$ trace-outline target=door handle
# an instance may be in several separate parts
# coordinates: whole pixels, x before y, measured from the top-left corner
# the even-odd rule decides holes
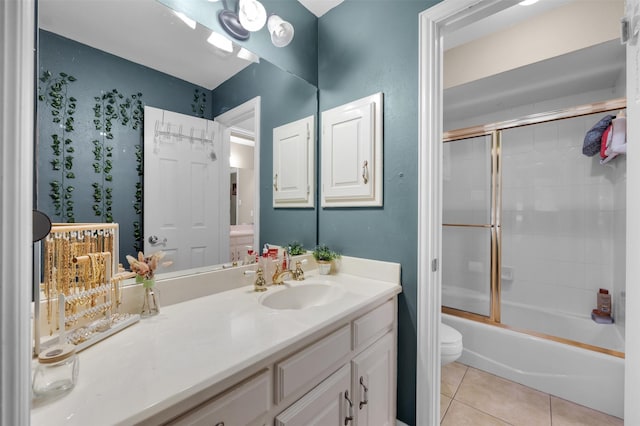
[[[153,246],[158,245],[166,245],[167,241],[167,238],[165,237],[159,238],[158,236],[152,235],[148,238],[148,240],[149,244]]]

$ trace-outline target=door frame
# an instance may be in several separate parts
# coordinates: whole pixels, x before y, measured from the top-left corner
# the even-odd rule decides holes
[[[28,425],[30,421],[30,406],[31,396],[30,375],[32,352],[30,311],[33,279],[32,210],[34,206],[34,162],[36,62],[34,53],[36,45],[36,5],[33,0],[0,2],[0,24],[3,29],[4,38],[0,38],[0,55],[3,65],[0,75],[0,91],[3,95],[0,99],[0,206],[0,233],[2,237],[2,248],[0,252],[0,336],[2,343],[0,354],[0,363],[3,367],[0,376],[0,424]]]
[[[440,424],[440,385],[441,369],[440,360],[441,286],[442,206],[442,180],[443,90],[443,35],[505,8],[517,4],[518,0],[445,0],[419,14],[419,121],[418,234],[417,341],[416,406],[416,424],[436,426]]]
[[[222,133],[223,149],[223,157],[228,162],[230,150],[230,139],[231,133],[230,129],[253,116],[254,138],[254,181],[255,185],[254,202],[254,250],[258,252],[260,240],[260,155],[261,118],[260,116],[261,102],[261,97],[257,96],[230,110],[213,118],[215,121],[222,125],[225,129]],[[229,240],[230,226],[228,220],[223,228],[223,234],[227,236],[220,241],[226,241],[226,248],[222,247],[220,249],[229,252]],[[225,173],[227,181],[224,187],[228,189],[231,186],[229,182],[230,178],[229,173]],[[226,208],[226,215],[229,215],[229,208]]]
[[[439,326],[441,319],[441,273],[437,264],[441,260],[442,194],[442,151],[441,147],[443,118],[443,38],[444,34],[517,4],[520,0],[446,0],[422,12],[419,17],[419,129],[418,236],[418,297],[416,401],[422,401],[416,405],[416,424],[436,426],[440,424],[440,351],[432,348],[439,348]],[[637,221],[628,219],[640,215],[640,194],[629,190],[639,179],[640,157],[634,156],[631,143],[627,159],[628,170],[627,201],[627,247],[626,278],[629,285],[640,279],[640,269],[633,260],[640,254],[640,225],[636,225]],[[640,305],[640,298],[633,286],[627,285],[626,297],[627,314],[625,346],[627,365],[640,365],[640,330],[633,307]],[[625,371],[625,421],[634,424],[640,423],[640,408],[634,402],[640,398],[640,367]],[[635,108],[628,108],[628,122],[636,128],[630,128],[628,137],[632,139],[637,134],[638,122],[634,120]],[[627,82],[638,77],[627,75]],[[627,99],[631,87],[627,84]]]

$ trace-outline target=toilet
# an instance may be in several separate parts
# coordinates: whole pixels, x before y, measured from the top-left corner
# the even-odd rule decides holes
[[[462,336],[460,332],[453,328],[441,322],[440,327],[440,337],[441,365],[445,365],[455,361],[461,356],[463,348],[462,341]]]

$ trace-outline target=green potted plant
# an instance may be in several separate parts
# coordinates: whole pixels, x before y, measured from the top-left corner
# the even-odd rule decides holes
[[[288,247],[290,256],[293,256],[305,254],[306,252],[302,244],[297,241],[293,241],[284,247]]]
[[[319,271],[321,275],[325,275],[329,274],[331,270],[331,266],[334,260],[340,258],[340,254],[332,250],[325,244],[321,244],[316,247],[313,252],[313,256],[316,261],[318,265]]]

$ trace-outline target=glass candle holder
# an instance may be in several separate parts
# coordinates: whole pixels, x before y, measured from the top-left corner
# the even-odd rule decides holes
[[[70,391],[76,385],[79,368],[79,362],[78,357],[75,351],[75,346],[71,344],[62,344],[53,346],[41,352],[38,357],[38,364],[36,367],[33,378],[32,387],[34,395],[40,397],[52,396],[61,394]]]

